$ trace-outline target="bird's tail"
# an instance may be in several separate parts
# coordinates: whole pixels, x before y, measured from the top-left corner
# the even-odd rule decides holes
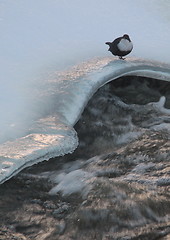
[[[111,44],[111,42],[106,42],[104,43],[110,46]]]

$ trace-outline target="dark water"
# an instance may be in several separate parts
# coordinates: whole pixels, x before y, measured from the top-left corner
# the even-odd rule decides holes
[[[156,80],[129,76],[119,79],[108,84],[99,89],[88,104],[75,128],[80,141],[79,146],[73,154],[50,160],[27,169],[11,180],[0,186],[0,208],[1,226],[0,239],[36,239],[41,240],[66,239],[97,239],[106,240],[119,239],[124,240],[133,239],[170,239],[170,121],[170,84],[165,82]],[[164,100],[163,95],[166,99],[165,109],[162,105]]]

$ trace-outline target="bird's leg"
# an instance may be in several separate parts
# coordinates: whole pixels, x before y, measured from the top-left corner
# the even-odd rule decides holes
[[[119,56],[119,59],[124,60],[126,59],[121,56]]]

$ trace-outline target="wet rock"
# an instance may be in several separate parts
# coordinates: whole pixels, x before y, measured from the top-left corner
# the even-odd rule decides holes
[[[53,216],[58,219],[61,219],[65,217],[65,216],[68,212],[70,208],[70,206],[68,204],[64,203],[60,204],[58,204],[58,208],[53,211]]]

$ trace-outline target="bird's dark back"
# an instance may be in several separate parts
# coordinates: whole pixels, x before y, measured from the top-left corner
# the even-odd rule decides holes
[[[110,45],[109,51],[113,53],[111,54],[117,55],[119,52],[119,50],[117,46],[121,39],[122,38],[116,38]]]

